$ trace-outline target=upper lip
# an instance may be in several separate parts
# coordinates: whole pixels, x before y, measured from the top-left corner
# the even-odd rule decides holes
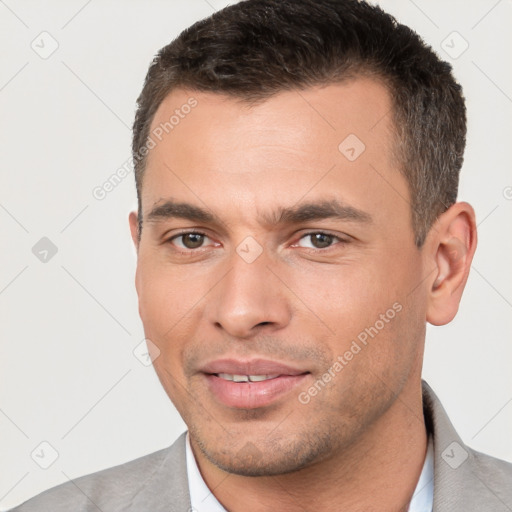
[[[308,370],[298,369],[276,361],[261,359],[253,359],[244,361],[232,359],[219,359],[204,365],[201,369],[202,373],[212,374],[225,373],[235,375],[298,375],[308,373]]]

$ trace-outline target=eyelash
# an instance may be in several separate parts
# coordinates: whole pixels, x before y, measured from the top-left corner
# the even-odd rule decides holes
[[[336,245],[342,244],[343,245],[348,243],[349,241],[326,231],[315,231],[311,231],[303,234],[298,240],[302,240],[304,238],[316,234],[320,234],[327,235],[338,241],[334,243],[326,248],[321,249],[315,248],[302,247],[303,249],[307,249],[314,252],[326,252],[333,248]],[[172,244],[173,240],[190,234],[203,236],[208,238],[207,234],[203,232],[193,230],[191,231],[183,231],[170,237],[166,242]],[[191,255],[196,254],[201,251],[205,247],[200,247],[196,249],[183,249],[179,247],[175,249],[181,254],[186,255]]]

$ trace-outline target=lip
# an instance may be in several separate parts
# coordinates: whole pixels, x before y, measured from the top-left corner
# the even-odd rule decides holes
[[[306,373],[309,370],[294,368],[285,364],[270,360],[260,359],[243,360],[229,359],[221,359],[210,362],[199,370],[207,374],[213,374],[224,373],[242,375],[270,375],[274,374],[283,375],[294,376]]]
[[[274,361],[259,359],[244,361],[229,359],[225,359],[210,362],[202,368],[207,387],[217,401],[224,405],[232,408],[247,409],[253,409],[267,406],[284,397],[300,384],[310,373],[306,370],[299,369]],[[217,376],[220,373],[225,373],[239,375],[279,375],[276,377],[268,380],[256,382],[237,382],[229,381]]]

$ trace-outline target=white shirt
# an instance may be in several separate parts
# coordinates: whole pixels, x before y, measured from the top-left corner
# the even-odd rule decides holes
[[[191,504],[191,511],[196,512],[227,512],[225,508],[221,505],[207,486],[199,470],[190,445],[189,434],[187,430],[186,439],[186,451],[187,471]],[[408,512],[432,512],[433,508],[433,490],[434,468],[434,454],[432,436],[430,434],[429,438],[426,457],[420,477],[417,484],[409,507]]]

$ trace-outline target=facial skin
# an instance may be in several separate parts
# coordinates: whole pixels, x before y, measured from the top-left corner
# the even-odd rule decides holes
[[[421,375],[426,320],[440,326],[455,316],[476,244],[474,213],[467,203],[457,203],[440,217],[421,250],[414,245],[408,185],[392,156],[391,100],[386,89],[376,81],[360,78],[347,82],[295,92],[282,92],[253,107],[226,96],[195,91],[174,90],[157,110],[152,129],[165,122],[193,95],[198,105],[150,151],[142,191],[143,229],[138,243],[136,212],[130,215],[131,232],[138,251],[136,284],[145,334],[161,351],[153,363],[160,381],[189,428],[192,445],[201,473],[219,501],[229,510],[337,510],[342,499],[346,510],[402,510],[411,498],[424,461],[427,440],[422,410]],[[211,389],[203,366],[221,358],[245,362],[263,359],[285,364],[304,374],[290,390],[257,407],[226,405]],[[318,218],[276,223],[278,210],[333,201],[360,212],[360,218]],[[210,213],[215,220],[197,220],[149,214],[168,200],[193,205]],[[349,134],[356,134],[366,149],[352,162],[337,147]],[[361,350],[337,371],[332,366],[350,349],[355,339]],[[363,346],[357,336],[380,321],[385,325]],[[313,395],[308,390],[331,369],[331,379]],[[183,230],[207,235],[179,237]],[[300,402],[299,394],[310,396],[308,403]],[[402,309],[389,318],[393,305]]]

